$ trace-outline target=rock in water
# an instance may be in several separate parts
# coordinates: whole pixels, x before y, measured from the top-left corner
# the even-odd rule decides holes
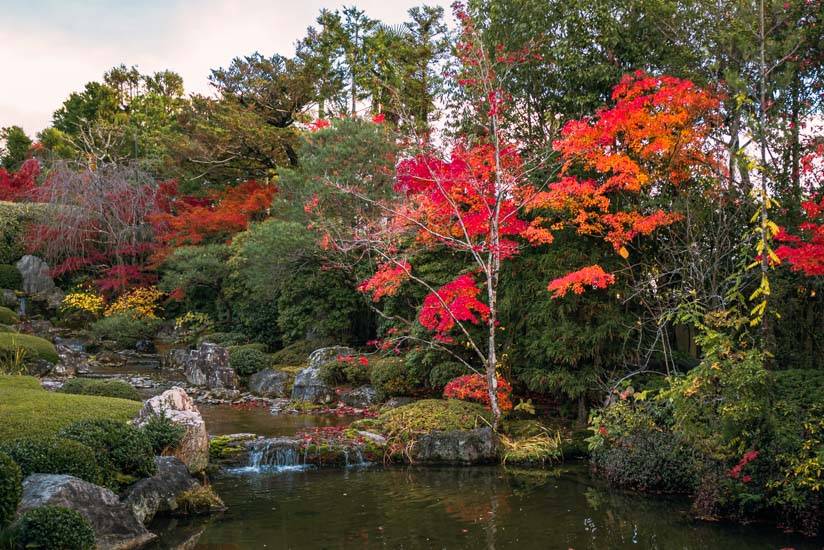
[[[336,346],[316,350],[310,354],[308,367],[298,372],[294,382],[291,396],[292,400],[302,400],[314,403],[329,403],[335,400],[335,393],[333,389],[320,379],[320,370],[322,366],[330,362],[337,361],[339,357],[345,357],[354,355],[355,351],[347,347]]]
[[[229,365],[229,354],[228,349],[211,343],[204,343],[196,350],[189,351],[187,356],[176,356],[174,360],[182,362],[185,376],[190,383],[196,386],[204,386],[210,389],[236,389],[239,384],[237,374]]]
[[[248,385],[249,391],[258,396],[270,398],[276,398],[285,397],[287,394],[286,390],[289,378],[288,373],[281,371],[270,369],[265,369],[252,375],[249,379]]]
[[[425,464],[437,464],[470,465],[495,462],[497,455],[497,443],[494,432],[488,427],[471,430],[433,431],[418,439],[411,452],[411,457],[414,462]]]
[[[209,453],[209,442],[205,423],[199,411],[193,401],[182,388],[174,387],[146,401],[133,423],[136,427],[143,427],[153,415],[164,414],[173,422],[184,426],[186,431],[180,444],[173,454],[181,460],[192,473],[202,471],[208,465]]]
[[[95,533],[97,550],[126,550],[139,547],[156,538],[135,515],[130,506],[120,502],[117,496],[110,490],[68,475],[33,474],[24,480],[22,501],[18,511],[21,514],[29,510],[49,505],[61,506],[77,511],[89,522]]]
[[[131,507],[137,518],[145,524],[149,523],[157,513],[170,512],[177,510],[178,506],[177,498],[183,493],[199,486],[198,482],[192,478],[188,469],[184,463],[176,457],[164,457],[155,457],[157,472],[154,476],[144,479],[129,487],[122,496],[123,502]]]

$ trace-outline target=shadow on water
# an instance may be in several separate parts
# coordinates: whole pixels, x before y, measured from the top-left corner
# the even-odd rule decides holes
[[[375,466],[368,468],[285,471],[277,473],[237,472],[218,476],[213,485],[230,508],[224,515],[198,520],[162,520],[150,526],[162,536],[155,549],[183,548],[204,550],[265,548],[292,549],[384,548],[551,549],[709,549],[818,549],[824,547],[824,540],[811,541],[762,527],[696,522],[687,517],[688,502],[681,498],[634,495],[610,491],[590,478],[582,465],[556,471],[518,470],[499,468],[408,468]]]

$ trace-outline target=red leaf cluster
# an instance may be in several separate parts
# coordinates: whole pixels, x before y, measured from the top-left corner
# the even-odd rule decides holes
[[[456,399],[476,402],[484,405],[490,407],[489,387],[486,378],[479,374],[474,374],[459,377],[450,381],[446,386],[444,390],[444,397],[448,399]],[[512,388],[508,381],[499,376],[497,379],[497,385],[498,405],[502,411],[507,411],[513,408],[511,397]]]
[[[775,250],[780,259],[787,262],[793,271],[801,271],[807,276],[824,275],[824,194],[816,199],[804,202],[802,205],[807,221],[799,225],[800,236],[788,234],[785,229],[781,229],[775,238],[776,241],[786,243]]]
[[[36,187],[36,178],[40,174],[41,170],[39,162],[35,159],[27,159],[16,172],[10,173],[4,168],[0,168],[0,201],[9,201],[14,202],[19,201],[30,200],[33,193]]]
[[[469,321],[473,323],[479,323],[479,318],[484,321],[489,318],[490,312],[489,307],[476,298],[481,293],[472,275],[465,274],[441,287],[438,291],[430,293],[425,300],[419,316],[419,320],[422,326],[442,336],[449,332],[454,326],[456,321]]]
[[[553,293],[554,298],[563,297],[570,291],[576,294],[582,294],[587,286],[598,289],[602,289],[614,283],[615,279],[614,275],[605,272],[598,264],[586,267],[554,280],[549,284],[548,290]]]

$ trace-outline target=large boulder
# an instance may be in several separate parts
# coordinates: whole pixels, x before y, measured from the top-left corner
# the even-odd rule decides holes
[[[468,465],[496,462],[497,454],[497,443],[494,432],[488,427],[469,430],[434,431],[419,438],[411,450],[411,457],[413,462],[425,464],[439,464]]]
[[[335,393],[333,389],[320,379],[320,373],[321,367],[330,362],[337,361],[339,357],[345,357],[354,355],[355,351],[348,347],[337,346],[317,349],[309,355],[308,367],[298,372],[293,385],[291,399],[300,400],[316,403],[329,403],[335,400]]]
[[[58,353],[59,360],[52,370],[53,375],[65,377],[90,372],[89,357],[87,353],[75,349],[62,344],[57,344],[56,349]]]
[[[157,472],[154,476],[144,479],[129,487],[122,496],[122,501],[131,507],[137,518],[145,524],[149,523],[158,513],[173,512],[178,508],[177,498],[183,493],[199,486],[198,482],[193,478],[185,464],[177,457],[164,457],[155,457]]]
[[[204,343],[196,350],[189,351],[187,356],[178,358],[182,363],[184,374],[188,382],[196,386],[204,386],[210,389],[236,389],[239,384],[236,372],[229,365],[229,352],[227,348],[211,343]]]
[[[254,374],[249,378],[248,387],[250,392],[261,397],[274,398],[287,397],[287,388],[290,376],[286,372],[270,369],[264,369]]]
[[[203,471],[208,464],[209,454],[209,441],[205,423],[199,411],[193,401],[181,387],[174,387],[146,401],[133,422],[136,427],[143,427],[153,415],[164,415],[174,423],[184,426],[186,431],[178,448],[174,450],[173,455],[181,460],[191,473]]]
[[[359,408],[367,408],[378,402],[377,391],[370,385],[364,385],[346,392],[341,395],[341,400],[348,406]]]
[[[26,293],[32,295],[37,295],[49,293],[56,288],[54,281],[49,274],[49,265],[39,257],[31,255],[24,255],[16,264],[17,269],[21,274],[23,279],[22,290]]]
[[[87,520],[95,532],[97,550],[125,550],[142,546],[155,538],[135,515],[131,507],[121,502],[113,492],[107,489],[69,475],[33,474],[24,480],[22,501],[18,510],[19,515],[32,509],[49,505],[60,506],[75,510]]]

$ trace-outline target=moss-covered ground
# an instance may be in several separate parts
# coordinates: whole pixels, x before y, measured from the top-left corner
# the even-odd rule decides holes
[[[135,416],[141,407],[141,403],[117,398],[65,394],[50,392],[43,389],[35,377],[0,375],[0,442],[23,437],[54,435],[64,427],[78,420],[85,419],[111,419],[126,422]]]

